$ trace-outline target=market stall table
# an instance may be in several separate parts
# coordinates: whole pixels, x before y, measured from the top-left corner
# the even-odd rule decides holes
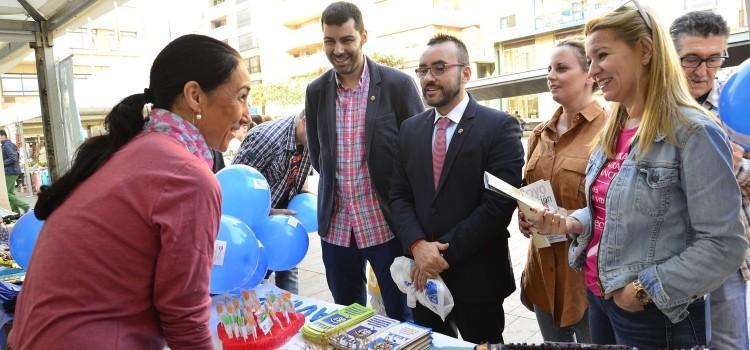
[[[305,314],[306,322],[310,322],[322,317],[344,306],[304,297],[293,295],[293,301],[296,311]],[[474,344],[450,337],[433,331],[432,336],[432,349],[457,350],[466,350],[474,348]],[[226,294],[217,295],[212,298],[211,315],[209,326],[211,330],[215,349],[219,350],[223,349],[217,334],[218,319],[215,307],[217,303],[224,303]],[[293,349],[302,350],[307,344],[300,331],[295,336],[282,347],[282,349]],[[282,290],[270,284],[262,284],[255,289],[258,296],[262,298],[269,292],[280,293]]]

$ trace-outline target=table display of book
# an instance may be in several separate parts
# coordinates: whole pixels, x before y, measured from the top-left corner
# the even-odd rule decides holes
[[[326,342],[327,339],[371,317],[375,314],[374,310],[356,303],[340,309],[303,327],[302,332],[304,337],[309,340],[316,343]]]
[[[596,345],[572,343],[555,343],[533,344],[525,344],[527,343],[517,344],[512,343],[510,344],[487,344],[479,345],[475,348],[478,350],[639,350],[637,348],[619,345]]]
[[[571,343],[549,342],[542,344],[528,344],[524,343],[520,344],[483,344],[476,346],[475,350],[638,350],[638,348],[624,345],[607,345],[585,344]],[[712,348],[708,348],[701,346],[696,346],[689,349],[681,349],[684,350],[713,350]]]
[[[338,350],[363,350],[367,349],[388,350],[421,350],[430,348],[432,341],[430,329],[407,322],[402,323],[396,320],[380,315],[375,315],[374,310],[357,304],[352,304],[305,326],[301,332],[308,341],[321,345],[329,345]]]

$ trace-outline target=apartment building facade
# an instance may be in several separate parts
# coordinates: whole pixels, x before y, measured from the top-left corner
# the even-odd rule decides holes
[[[247,61],[253,84],[285,84],[303,91],[305,85],[331,67],[324,53],[320,18],[322,11],[332,1],[312,0],[205,0],[208,7],[205,11],[204,22],[209,35],[225,41],[237,49]],[[447,32],[463,39],[470,48],[474,69],[491,64],[493,60],[490,49],[484,49],[479,45],[481,0],[355,0],[363,15],[369,38],[363,49],[367,55],[396,63],[396,67],[415,77],[414,70],[429,38],[439,32]],[[271,103],[266,106],[265,114],[277,116],[293,113],[301,108],[304,102],[301,96],[298,104],[280,105]]]
[[[523,118],[532,121],[548,120],[558,106],[547,91],[546,76],[548,60],[558,42],[572,38],[582,38],[582,27],[586,20],[609,10],[623,2],[618,0],[517,0],[519,1],[497,3],[489,1],[485,3],[481,25],[482,46],[493,48],[495,58],[492,66],[487,69],[493,73],[470,82],[468,88],[484,104],[512,113],[518,111]],[[735,56],[747,56],[747,47],[750,41],[744,0],[642,0],[643,5],[653,8],[663,25],[668,27],[675,18],[687,12],[697,10],[710,10],[718,12],[727,20],[731,32],[730,45],[742,45]],[[737,65],[735,61],[729,65]]]

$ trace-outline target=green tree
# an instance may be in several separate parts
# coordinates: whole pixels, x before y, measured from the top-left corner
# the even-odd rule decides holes
[[[298,80],[290,80],[292,81],[281,83],[263,83],[252,87],[251,94],[252,104],[256,107],[260,107],[262,115],[266,113],[266,106],[271,103],[274,103],[283,106],[295,105],[304,101],[304,87]]]
[[[254,85],[251,90],[251,97],[253,106],[259,108],[262,114],[266,114],[266,106],[270,104],[277,104],[283,106],[297,105],[304,101],[305,87],[313,80],[330,68],[326,67],[292,79],[286,82],[278,83],[262,83],[259,85]],[[374,53],[371,58],[378,63],[398,69],[405,69],[406,62],[404,58],[396,55],[379,53]]]
[[[375,53],[370,56],[375,62],[397,69],[401,69],[405,68],[406,62],[404,58],[399,56],[392,55],[392,54]]]

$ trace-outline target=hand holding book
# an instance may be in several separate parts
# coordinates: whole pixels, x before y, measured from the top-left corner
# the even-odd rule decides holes
[[[560,211],[547,209],[540,210],[535,208],[531,208],[531,211],[536,214],[527,218],[526,221],[530,224],[530,228],[538,230],[540,234],[545,235],[568,234],[579,234],[582,230],[582,226],[580,222],[564,213],[565,210]]]
[[[526,237],[531,237],[536,248],[549,248],[551,244],[567,240],[565,234],[570,232],[565,231],[567,220],[567,210],[557,207],[553,192],[549,181],[545,180],[538,181],[519,189],[485,171],[485,187],[492,191],[516,200],[519,208],[519,228]]]

